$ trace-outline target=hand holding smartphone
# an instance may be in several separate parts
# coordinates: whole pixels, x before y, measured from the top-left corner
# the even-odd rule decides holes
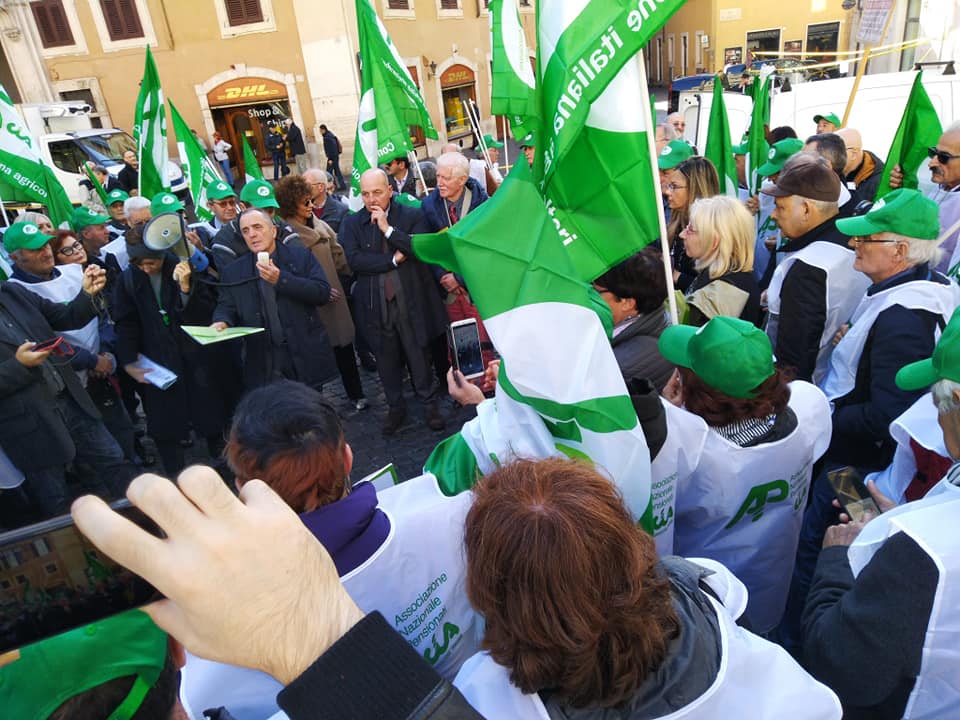
[[[57,336],[37,343],[35,343],[31,349],[34,352],[39,352],[52,351],[58,347],[63,342],[64,338],[61,336]]]
[[[874,518],[882,513],[873,499],[862,478],[854,467],[844,467],[828,473],[827,477],[836,494],[838,500],[846,513],[852,521],[860,521],[865,519],[865,514],[870,513]]]
[[[448,344],[453,368],[460,371],[466,380],[470,380],[483,376],[484,372],[484,362],[481,350],[481,344],[478,325],[475,319],[472,318],[451,323],[448,328]],[[453,377],[457,377],[455,372]]]

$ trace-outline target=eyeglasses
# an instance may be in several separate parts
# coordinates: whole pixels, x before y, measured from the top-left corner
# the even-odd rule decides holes
[[[874,239],[866,237],[861,237],[857,236],[852,238],[853,244],[881,244],[898,243],[903,241],[896,239]]]
[[[678,185],[671,182],[666,184],[665,189],[672,192],[678,190],[688,188],[684,185]]]
[[[83,245],[79,242],[75,242],[68,246],[63,246],[57,251],[58,253],[68,257],[74,254],[83,250]]]
[[[960,158],[960,155],[954,155],[947,152],[939,150],[935,147],[931,147],[927,149],[928,158],[932,159],[937,158],[938,162],[945,165],[954,159]]]
[[[689,224],[688,223],[682,231],[688,234],[698,234],[698,231]]]

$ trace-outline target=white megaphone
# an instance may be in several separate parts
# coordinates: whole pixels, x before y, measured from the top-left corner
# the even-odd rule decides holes
[[[177,213],[163,213],[152,218],[146,225],[143,232],[143,244],[154,251],[162,251],[170,249],[182,260],[190,259],[191,253],[186,242],[186,230],[183,218]]]

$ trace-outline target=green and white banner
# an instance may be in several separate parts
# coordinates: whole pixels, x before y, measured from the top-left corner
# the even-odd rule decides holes
[[[192,132],[172,102],[168,100],[181,164],[194,203],[196,216],[203,221],[211,221],[214,216],[207,206],[206,188],[209,184],[221,179],[220,175]]]
[[[262,169],[245,135],[241,134],[241,140],[245,175],[244,182],[248,183],[254,180],[264,180]]]
[[[717,169],[721,185],[722,194],[738,198],[738,181],[727,114],[723,96],[722,86],[718,75],[714,80],[713,94],[704,157],[712,162]]]
[[[40,154],[37,140],[31,136],[5,89],[0,85],[0,182],[4,187],[1,194],[4,199],[39,203],[45,205],[55,227],[72,217],[73,207],[66,192],[50,167],[45,164]]]
[[[564,248],[526,164],[520,162],[492,198],[444,233],[414,236],[416,257],[462,274],[502,361],[495,400],[478,406],[478,417],[437,447],[426,463],[426,470],[436,474],[442,486],[453,492],[471,487],[477,477],[516,457],[540,458],[563,455],[590,461],[618,485],[631,512],[652,533],[649,451],[608,339],[608,328],[612,323],[609,308],[589,284],[581,280]]]
[[[518,139],[522,139],[539,126],[539,112],[536,95],[534,70],[531,64],[522,22],[516,0],[491,0],[489,7],[491,31],[491,61],[492,69],[491,114],[505,116],[509,119],[513,136]]]
[[[359,183],[360,175],[368,169],[377,167],[381,162],[414,151],[409,126],[420,126],[427,138],[437,139],[438,135],[426,110],[420,93],[369,0],[357,0],[356,5],[361,64],[361,93],[351,181],[351,190],[348,205],[355,211],[362,206]]]
[[[644,121],[649,94],[641,72],[642,48],[682,4],[684,0],[544,0],[537,4],[538,28],[538,77],[544,129],[537,148],[537,171],[542,171],[542,188],[550,214],[581,278],[590,280],[659,237],[657,205],[660,201],[659,189],[655,186],[647,134],[651,130]]]
[[[169,157],[167,142],[167,131],[164,98],[157,69],[149,46],[147,46],[144,72],[137,101],[133,128],[139,162],[139,192],[142,197],[151,198],[158,193],[170,190],[170,181],[167,175],[167,168]]]
[[[759,192],[763,179],[757,172],[758,168],[767,162],[769,149],[766,139],[766,128],[769,124],[770,111],[769,94],[769,87],[770,81],[762,76],[754,77],[752,89],[753,101],[749,133],[747,142],[746,169],[747,184],[751,195],[755,195]]]

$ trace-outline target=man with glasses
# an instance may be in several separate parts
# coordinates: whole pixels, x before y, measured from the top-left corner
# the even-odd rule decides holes
[[[310,168],[303,175],[304,179],[311,185],[314,216],[331,227],[335,232],[339,232],[341,223],[348,213],[348,207],[336,197],[328,192],[328,172],[317,168]]]

